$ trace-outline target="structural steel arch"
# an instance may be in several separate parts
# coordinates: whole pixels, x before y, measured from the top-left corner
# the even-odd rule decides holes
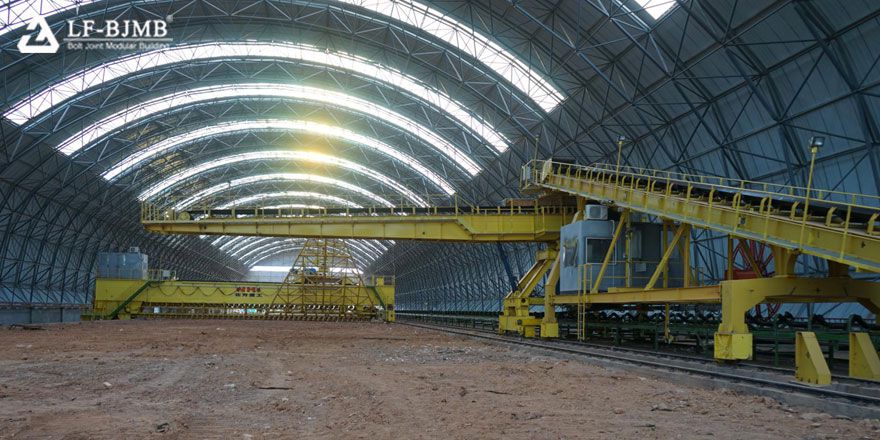
[[[449,112],[407,88],[338,66],[256,57],[202,60],[188,65],[175,63],[129,73],[85,89],[24,125],[0,118],[0,286],[0,302],[80,301],[88,290],[96,251],[139,245],[161,260],[197,276],[233,277],[246,268],[207,240],[190,237],[149,237],[138,232],[136,195],[154,181],[196,163],[198,148],[221,145],[229,154],[243,153],[251,143],[228,137],[195,144],[110,183],[98,176],[125,156],[184,128],[225,119],[271,117],[289,113],[341,127],[396,147],[448,182],[456,194],[476,203],[494,203],[516,195],[520,166],[531,157],[558,157],[585,163],[616,160],[615,138],[626,135],[621,161],[630,165],[802,185],[808,169],[807,139],[816,134],[827,138],[816,162],[815,187],[871,194],[880,194],[880,137],[876,100],[880,93],[879,5],[870,2],[761,0],[677,0],[665,14],[655,17],[632,0],[495,2],[446,2],[431,6],[430,20],[414,23],[381,9],[379,2],[265,1],[271,8],[237,8],[224,4],[194,15],[195,3],[178,1],[108,1],[50,15],[50,23],[58,33],[62,18],[142,17],[146,14],[174,15],[171,32],[200,38],[175,44],[206,44],[248,40],[317,47],[359,56],[409,76],[458,103],[476,120],[494,128],[509,146],[503,152],[459,111]],[[50,144],[111,114],[160,94],[210,84],[288,81],[304,77],[303,86],[322,84],[389,107],[439,134],[481,168],[475,175],[464,175],[440,160],[426,146],[357,115],[343,114],[336,109],[260,100],[219,101],[145,120],[99,142],[79,157],[65,157],[52,150]],[[434,261],[431,280],[416,275],[426,266],[413,261],[450,250],[438,246],[396,243],[371,265],[370,270],[397,273],[401,308],[425,304],[448,309],[490,309],[505,281],[497,279],[502,255],[519,265],[534,248],[455,248],[452,257]],[[24,16],[4,14],[0,42],[5,57],[1,111],[72,74],[119,57],[115,54],[19,55],[15,49]],[[543,82],[518,83],[479,52],[437,36],[479,35],[523,64],[507,63],[536,73],[560,93],[551,108],[530,90]],[[694,259],[708,277],[720,277],[725,245],[708,233],[695,237]],[[305,190],[307,183],[277,180],[245,184],[216,193],[244,198],[262,192]],[[429,183],[400,167],[401,162],[376,160],[369,165],[421,195]],[[265,169],[231,164],[221,175],[233,181]],[[186,185],[181,194],[197,195],[218,183],[208,179]],[[334,144],[350,160],[364,159],[363,151]],[[349,192],[352,203],[366,204],[369,196]],[[798,269],[807,272],[819,269],[809,261]],[[346,197],[346,189],[335,188],[327,194]],[[2,6],[20,9],[20,1]],[[372,194],[390,203],[388,194]],[[461,34],[458,25],[475,30]]]

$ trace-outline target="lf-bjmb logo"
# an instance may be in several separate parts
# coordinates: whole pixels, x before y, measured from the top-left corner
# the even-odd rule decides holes
[[[17,45],[18,49],[21,53],[35,54],[36,53],[56,53],[59,48],[59,44],[55,36],[52,32],[45,18],[41,16],[35,16],[28,24],[26,28],[29,31],[33,31],[39,28],[39,30],[32,42],[33,34],[27,34],[22,36]]]
[[[77,19],[67,20],[67,34],[63,41],[67,50],[149,50],[166,48],[173,39],[168,36],[168,24],[173,17],[169,16],[165,19],[137,20],[120,20],[110,19],[98,21],[90,19]],[[60,45],[44,16],[35,16],[28,24],[26,29],[29,33],[22,36],[17,46],[22,54],[49,54],[58,52]]]

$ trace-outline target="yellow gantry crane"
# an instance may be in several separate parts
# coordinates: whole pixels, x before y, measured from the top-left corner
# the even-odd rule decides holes
[[[147,231],[168,234],[234,235],[316,238],[347,238],[471,242],[546,242],[548,247],[537,254],[535,264],[504,299],[498,331],[514,331],[527,336],[558,337],[555,305],[576,305],[580,322],[585,309],[596,304],[664,304],[721,303],[722,321],[715,336],[715,358],[723,360],[750,359],[753,343],[744,319],[746,311],[759,303],[859,302],[875,313],[880,312],[880,284],[850,277],[850,271],[880,273],[880,200],[876,197],[748,181],[600,164],[586,166],[548,161],[531,162],[523,169],[522,190],[543,195],[538,200],[567,200],[559,206],[535,204],[531,206],[356,209],[319,210],[207,209],[176,211],[144,203],[141,220]],[[578,294],[557,295],[556,286],[560,271],[560,228],[581,219],[588,204],[603,204],[621,213],[603,262],[582,267],[583,279]],[[617,241],[626,236],[627,221],[633,214],[654,218],[664,226],[662,257],[648,279],[632,284],[628,261],[626,285],[600,290]],[[700,284],[690,265],[691,230],[704,229],[729,236],[728,279],[712,284]],[[733,240],[753,240],[771,247],[776,271],[771,278],[733,279]],[[799,254],[827,260],[829,269],[824,278],[803,278],[795,275],[794,266]],[[668,287],[670,263],[674,251],[680,256],[683,273],[679,287]],[[538,319],[529,312],[532,305],[544,305],[544,316]],[[546,275],[544,297],[531,296]],[[745,255],[752,265],[755,258]]]

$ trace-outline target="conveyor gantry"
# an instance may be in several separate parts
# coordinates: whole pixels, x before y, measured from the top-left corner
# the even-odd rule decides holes
[[[631,303],[652,304],[721,302],[722,319],[714,341],[715,358],[727,360],[749,359],[753,350],[752,337],[744,319],[745,313],[759,303],[859,302],[874,313],[880,313],[880,283],[850,277],[850,267],[866,272],[880,273],[880,235],[876,229],[880,208],[880,197],[800,188],[774,184],[599,164],[585,166],[549,161],[535,161],[523,168],[522,189],[526,192],[560,193],[577,197],[581,204],[592,201],[614,206],[624,215],[634,212],[655,216],[666,224],[676,222],[680,225],[664,253],[664,260],[670,255],[677,241],[681,241],[682,262],[688,274],[689,243],[687,239],[692,228],[702,228],[728,236],[728,278],[715,285],[692,285],[686,274],[683,288],[657,288],[656,283],[668,261],[662,261],[645,287],[611,289],[607,292],[596,291],[593,275],[580,294],[556,296],[553,286],[558,276],[558,256],[549,271],[549,283],[542,298],[531,298],[527,289],[513,291],[506,299],[499,327],[500,331],[515,330],[528,335],[539,327],[542,336],[557,336],[558,330],[554,310],[556,305],[577,303],[580,310],[594,304],[618,304]],[[774,254],[774,274],[766,277],[758,271],[755,279],[733,279],[733,239],[744,239],[768,244]],[[828,261],[828,272],[825,278],[797,277],[794,263],[801,253]],[[529,306],[544,303],[545,316],[540,320],[530,315]],[[600,280],[611,255],[610,250],[597,273]],[[618,226],[614,239],[623,235]]]
[[[147,231],[168,234],[184,234],[329,238],[481,242],[552,242],[558,240],[561,226],[570,221],[574,212],[574,207],[536,206],[482,207],[377,208],[354,209],[350,208],[313,210],[299,209],[212,209],[177,211],[145,203],[142,207],[142,223]]]
[[[765,243],[795,252],[810,255],[866,271],[880,273],[880,232],[877,227],[880,210],[880,197],[812,189],[808,197],[805,189],[788,186],[715,177],[702,176],[602,164],[585,166],[537,160],[523,170],[523,189],[554,190],[630,210],[737,237]],[[806,216],[803,210],[808,205]]]

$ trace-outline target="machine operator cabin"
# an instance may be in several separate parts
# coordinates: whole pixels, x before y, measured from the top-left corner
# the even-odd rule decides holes
[[[558,1],[295,0],[209,1],[144,0],[10,0],[0,5],[0,138],[0,432],[22,438],[519,438],[880,438],[880,148],[880,3],[864,0],[574,0]]]

